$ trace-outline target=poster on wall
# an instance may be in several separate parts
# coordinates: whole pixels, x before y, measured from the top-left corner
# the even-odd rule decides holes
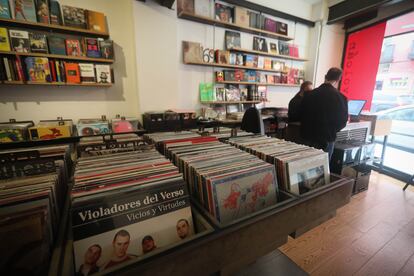
[[[385,22],[350,34],[349,33],[347,41],[343,65],[343,73],[340,91],[350,100],[366,100],[367,102],[364,108],[366,110],[370,110],[380,58],[381,54],[381,50],[386,24]]]

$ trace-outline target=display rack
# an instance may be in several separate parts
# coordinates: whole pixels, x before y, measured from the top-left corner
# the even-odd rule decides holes
[[[308,61],[307,59],[291,56],[285,55],[275,54],[268,52],[252,50],[237,48],[231,48],[226,50],[232,51],[245,53],[250,54],[258,55],[262,56],[266,56],[283,59],[298,61],[304,62]]]
[[[22,20],[10,19],[0,18],[0,25],[10,27],[18,27],[36,30],[52,31],[74,35],[86,35],[90,36],[108,38],[110,34],[107,32],[101,32],[90,30],[71,27],[61,25],[45,24],[46,23],[31,22]]]
[[[267,69],[248,66],[232,65],[228,64],[216,63],[194,62],[187,62],[184,64],[191,65],[196,65],[213,67],[218,68],[227,68],[240,69],[244,69],[258,71],[263,71],[267,72],[280,73],[285,72],[281,70]]]
[[[193,207],[195,225],[204,225],[203,229],[199,228],[196,234],[188,240],[168,247],[157,253],[150,254],[125,263],[123,267],[115,267],[105,271],[105,274],[114,275],[210,275],[217,273],[221,275],[231,275],[258,258],[271,252],[287,242],[288,236],[297,237],[309,230],[321,224],[336,215],[336,210],[345,205],[350,201],[352,189],[352,180],[331,174],[331,184],[313,193],[299,197],[288,195],[285,199],[266,211],[252,215],[228,225],[221,227],[205,217],[203,212]],[[73,242],[69,234],[67,244],[62,249],[65,254],[63,264],[59,275],[69,275],[76,270],[73,266]],[[197,213],[201,212],[202,216]]]
[[[219,84],[233,84],[246,85],[250,85],[267,86],[278,86],[293,87],[297,87],[301,85],[295,84],[277,83],[268,83],[252,82],[248,82],[230,81],[225,81],[217,82],[217,81],[214,83]]]
[[[284,35],[264,30],[238,25],[233,23],[225,22],[208,17],[198,15],[186,12],[181,12],[178,16],[179,18],[196,22],[216,26],[235,30],[242,31],[248,33],[264,36],[271,38],[279,39],[280,40],[287,41],[294,40],[291,37]]]
[[[51,34],[61,34],[81,36],[86,37],[109,38],[109,32],[100,32],[92,30],[70,27],[61,25],[57,25],[26,21],[22,20],[0,18],[0,27],[26,29],[32,31],[42,31]],[[23,57],[42,57],[63,60],[94,63],[113,64],[115,59],[95,58],[84,56],[77,56],[61,55],[41,53],[24,53],[12,51],[0,51],[0,55]],[[74,86],[97,87],[111,87],[113,83],[78,83],[56,82],[43,82],[21,81],[1,81],[0,84],[9,85],[38,85],[61,86]]]

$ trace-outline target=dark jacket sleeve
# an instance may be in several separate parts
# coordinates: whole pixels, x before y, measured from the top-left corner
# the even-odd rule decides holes
[[[338,113],[336,125],[337,127],[337,132],[338,132],[346,126],[348,119],[348,106],[347,99],[344,95],[339,92],[339,95],[338,100],[339,98],[338,105]]]

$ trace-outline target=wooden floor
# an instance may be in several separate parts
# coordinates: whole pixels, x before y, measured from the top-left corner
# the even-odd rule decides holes
[[[296,239],[289,239],[289,242],[280,248],[282,252],[305,271],[312,275],[359,275],[363,276],[374,275],[414,275],[414,191],[412,187],[402,192],[403,183],[389,177],[373,172],[371,176],[369,190],[353,196],[350,203],[337,211],[337,216]]]

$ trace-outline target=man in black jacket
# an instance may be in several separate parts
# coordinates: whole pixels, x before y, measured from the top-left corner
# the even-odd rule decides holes
[[[288,110],[288,118],[289,122],[298,122],[300,121],[300,117],[301,103],[305,95],[305,93],[312,91],[313,87],[313,86],[312,82],[308,81],[304,81],[301,85],[300,90],[291,100],[289,103]]]
[[[338,68],[330,68],[325,77],[325,83],[315,89],[303,99],[301,109],[301,137],[307,141],[309,145],[323,150],[329,153],[329,159],[332,155],[337,132],[346,126],[348,118],[348,109],[346,97],[337,90],[337,86],[341,78],[342,70]]]

